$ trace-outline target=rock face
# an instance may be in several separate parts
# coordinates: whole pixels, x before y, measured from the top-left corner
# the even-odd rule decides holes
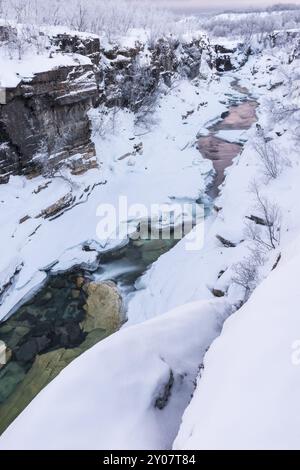
[[[26,375],[22,369],[18,370],[19,366],[15,363],[11,363],[11,371],[8,367],[5,371],[6,375],[11,374],[14,380],[17,373],[18,374],[20,383],[18,387],[12,394],[6,402],[0,405],[1,422],[0,425],[0,436],[7,427],[44,387],[50,383],[65,367],[80,355],[106,337],[106,332],[100,329],[97,329],[88,334],[84,342],[74,349],[59,349],[37,356],[30,370]],[[9,388],[11,383],[7,380]],[[12,385],[12,388],[14,384],[12,379]]]
[[[51,165],[55,165],[62,160],[80,153],[87,159],[94,157],[95,150],[90,138],[90,123],[87,113],[92,105],[92,101],[97,95],[98,89],[92,64],[74,66],[67,66],[36,74],[31,81],[22,81],[15,89],[7,89],[6,98],[6,104],[0,106],[0,181],[6,182],[10,174],[28,174],[41,171],[41,166],[49,164],[49,158],[51,155]]]
[[[17,34],[17,33],[16,29],[9,25],[0,25],[0,42],[8,41],[12,36],[16,36]]]

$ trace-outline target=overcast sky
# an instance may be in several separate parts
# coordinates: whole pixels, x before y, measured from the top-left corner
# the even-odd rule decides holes
[[[280,1],[272,0],[154,0],[159,4],[164,6],[168,6],[176,10],[182,10],[191,11],[199,9],[203,9],[206,10],[211,8],[222,9],[236,8],[251,7],[262,7],[268,5],[272,5],[278,3],[283,3],[290,4],[292,3],[300,5],[300,0],[278,0]]]

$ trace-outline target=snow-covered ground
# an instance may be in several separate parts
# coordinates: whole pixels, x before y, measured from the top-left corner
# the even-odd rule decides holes
[[[299,112],[290,113],[299,98],[299,63],[292,45],[266,50],[250,57],[246,65],[234,75],[259,101],[258,118],[259,126],[248,131],[244,149],[227,171],[226,181],[215,204],[217,210],[206,219],[204,248],[198,251],[187,251],[184,240],[157,261],[137,283],[137,291],[131,299],[128,309],[128,324],[119,332],[96,346],[71,364],[40,394],[0,439],[1,448],[169,448],[173,445],[175,449],[260,448],[299,448],[298,368],[299,362],[298,275],[300,259],[299,156]],[[201,132],[225,110],[230,98],[232,75],[226,74],[218,79],[195,82],[181,81],[160,99],[154,123],[144,135],[137,135],[131,112],[120,111],[113,119],[113,129],[102,138],[94,134],[100,168],[78,178],[78,198],[86,186],[102,181],[107,183],[96,187],[87,200],[53,221],[32,218],[19,225],[19,220],[26,215],[35,216],[52,202],[53,190],[61,197],[69,191],[68,184],[58,179],[38,194],[32,193],[42,182],[42,178],[30,181],[15,176],[4,189],[0,187],[0,202],[7,210],[1,212],[1,244],[8,248],[0,262],[3,282],[19,267],[14,287],[0,308],[0,316],[4,317],[22,297],[43,280],[45,268],[61,258],[61,264],[56,269],[83,261],[92,263],[94,259],[82,259],[80,247],[84,241],[96,240],[97,208],[100,202],[117,204],[119,195],[126,195],[131,203],[167,202],[172,198],[196,198],[203,194],[211,173],[211,164],[203,159],[194,146],[196,133]],[[276,214],[276,226],[271,241],[268,225],[258,224],[258,232],[252,217],[263,217],[261,200],[268,213]],[[276,159],[277,176],[266,175],[266,161],[258,153],[266,146]],[[241,285],[241,274],[245,268],[254,270],[247,288]],[[244,134],[222,132],[221,137],[231,141],[244,139]],[[140,141],[144,146],[141,154],[127,156]],[[226,321],[222,334],[211,346],[228,314],[241,308]],[[94,110],[91,115],[96,131],[99,118]],[[197,375],[198,381],[191,403],[187,406]],[[156,405],[162,402],[166,405],[161,411]],[[281,112],[284,104],[290,112]]]
[[[11,265],[12,259],[16,259],[24,265],[14,282],[13,289],[9,291],[0,307],[0,319],[9,314],[17,304],[45,279],[44,271],[53,265],[62,257],[74,257],[74,250],[77,246],[76,265],[80,259],[85,262],[86,253],[80,247],[86,242],[96,241],[98,251],[108,247],[105,240],[99,240],[96,231],[99,220],[97,210],[100,204],[111,204],[118,208],[119,196],[126,196],[129,204],[143,204],[149,208],[151,204],[170,203],[175,198],[197,199],[204,191],[211,176],[212,167],[210,162],[202,158],[195,146],[197,133],[209,122],[220,116],[226,109],[225,103],[229,100],[224,93],[229,92],[231,78],[227,76],[218,81],[213,81],[209,84],[203,81],[193,83],[185,80],[179,82],[165,95],[161,96],[154,121],[149,131],[135,129],[133,124],[134,116],[128,111],[121,111],[115,116],[109,116],[103,124],[105,138],[98,134],[99,115],[97,110],[92,111],[95,129],[94,138],[100,169],[91,170],[84,176],[72,177],[73,185],[72,192],[76,199],[73,205],[78,204],[55,220],[45,219],[40,212],[62,198],[70,196],[70,185],[61,178],[51,180],[41,177],[30,180],[23,177],[12,177],[7,185],[0,185],[0,220],[2,228],[0,237],[1,245],[6,247],[0,262],[0,272],[4,275]],[[143,154],[124,157],[129,153],[133,153],[134,145],[143,142]],[[121,242],[117,240],[109,240],[110,247]],[[195,111],[186,119],[181,118],[191,110]],[[92,188],[96,184],[95,190],[86,192],[86,188]]]

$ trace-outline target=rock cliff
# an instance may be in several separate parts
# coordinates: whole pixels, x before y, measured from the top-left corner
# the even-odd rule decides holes
[[[97,166],[94,146],[91,140],[91,133],[88,112],[92,106],[100,105],[126,107],[136,113],[150,107],[161,83],[170,88],[173,78],[183,76],[193,79],[198,77],[202,60],[207,60],[210,68],[220,72],[232,69],[231,58],[233,51],[210,45],[206,38],[196,39],[184,44],[172,37],[160,39],[149,45],[136,42],[134,46],[126,48],[118,45],[102,47],[98,36],[73,33],[61,33],[48,37],[49,70],[37,73],[30,78],[21,77],[17,86],[6,89],[5,101],[1,100],[0,109],[0,183],[6,183],[12,174],[23,174],[31,176],[41,173],[51,174],[62,161],[67,163],[73,174],[80,174],[89,169]],[[51,60],[57,53],[74,56],[74,64],[51,67]],[[16,29],[12,40],[12,28],[4,27],[0,30],[0,45],[17,39]],[[85,56],[90,60],[76,62],[76,57]]]

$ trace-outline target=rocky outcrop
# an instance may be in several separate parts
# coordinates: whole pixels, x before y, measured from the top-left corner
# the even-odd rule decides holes
[[[231,242],[231,241],[226,239],[223,237],[219,235],[216,235],[216,237],[218,240],[224,247],[229,248],[233,248],[237,246],[236,243]]]
[[[40,215],[41,216],[45,218],[50,218],[57,215],[58,214],[67,208],[74,202],[74,198],[72,194],[73,193],[68,193],[53,204],[51,205],[47,208],[42,211]]]
[[[22,261],[21,263],[18,263],[8,270],[7,274],[1,279],[0,280],[0,306],[2,302],[6,292],[12,287],[15,281],[15,280],[22,269],[23,265]]]
[[[85,307],[86,312],[86,316],[81,325],[84,332],[88,333],[96,329],[101,329],[111,333],[115,332],[121,326],[122,320],[122,299],[115,284],[112,282],[105,282],[101,283],[91,282],[86,286],[87,299]]]
[[[0,105],[0,180],[6,181],[10,174],[30,174],[41,171],[45,165],[52,167],[62,161],[79,153],[87,159],[93,158],[95,154],[94,146],[90,138],[90,124],[87,112],[91,108],[93,99],[97,97],[98,90],[93,66],[89,64],[75,66],[66,66],[36,74],[31,80],[22,80],[16,88],[6,90],[6,104]]]
[[[199,74],[201,63],[203,56],[203,52],[207,46],[204,40],[197,39],[199,40],[194,40],[189,43],[182,45],[181,60],[180,67],[181,71],[187,78],[192,79],[196,78]]]
[[[172,38],[163,38],[158,40],[148,49],[142,44],[137,42],[135,47],[127,49],[115,46],[108,50],[102,49],[102,60],[100,64],[101,87],[100,88],[100,102],[110,106],[116,105],[138,111],[143,105],[148,104],[151,97],[157,89],[159,84],[162,82],[167,86],[171,86],[172,79],[176,73],[192,79],[198,76],[200,67],[203,49],[205,46],[204,40],[194,40],[189,43],[181,44],[179,41]]]
[[[115,106],[126,107],[134,111],[143,104],[143,99],[150,96],[157,86],[157,82],[151,71],[150,60],[150,54],[148,58],[148,62],[141,64],[141,54],[144,50],[144,45],[136,42],[136,46],[131,48],[123,48],[116,45],[109,49],[101,48],[101,56],[99,80],[100,81],[99,92],[99,103],[111,107]]]
[[[100,41],[99,37],[92,35],[85,35],[85,36],[78,34],[73,35],[71,34],[63,33],[51,37],[50,40],[53,46],[58,50],[65,53],[74,53],[82,55],[88,57],[94,65],[99,66],[100,60]]]
[[[0,337],[4,339],[9,353],[9,362],[0,369],[0,435],[11,422],[49,382],[55,378],[57,374],[78,356],[106,337],[118,330],[122,322],[122,302],[121,297],[115,284],[111,282],[100,283],[90,282],[82,272],[75,270],[72,274],[55,276],[49,279],[47,285],[30,301],[26,304],[11,318],[0,325]]]
[[[169,378],[168,382],[164,385],[158,397],[156,398],[155,403],[155,408],[158,408],[159,410],[163,410],[167,405],[170,399],[172,390],[174,383],[174,375],[172,370],[170,368]]]

